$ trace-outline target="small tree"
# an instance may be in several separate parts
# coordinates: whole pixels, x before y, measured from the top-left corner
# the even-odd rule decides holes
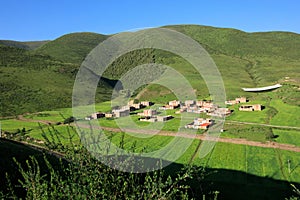
[[[276,137],[275,136],[272,130],[272,128],[271,128],[267,131],[266,135],[266,139],[271,141],[272,140]]]
[[[69,124],[75,121],[76,119],[76,118],[72,116],[68,118],[67,117],[64,121],[64,124]]]

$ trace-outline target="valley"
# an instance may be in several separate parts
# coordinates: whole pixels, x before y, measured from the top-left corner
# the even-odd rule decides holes
[[[138,112],[142,112],[147,108],[128,114],[124,119],[130,120],[141,129],[136,129],[128,127],[121,129],[116,118],[83,119],[92,114],[83,112],[79,119],[73,120],[72,99],[74,80],[82,62],[91,50],[110,36],[96,33],[73,33],[62,36],[54,40],[26,43],[11,41],[0,41],[0,113],[1,137],[11,141],[19,141],[31,145],[38,145],[45,148],[50,144],[69,147],[73,145],[81,147],[81,139],[78,128],[88,136],[91,132],[105,135],[117,146],[122,143],[124,149],[129,152],[152,152],[160,149],[172,142],[176,136],[191,140],[191,144],[174,165],[190,165],[204,168],[212,172],[205,181],[216,185],[209,187],[222,192],[228,200],[231,196],[228,191],[235,187],[242,191],[239,197],[243,197],[242,193],[249,193],[248,199],[263,198],[265,194],[261,190],[270,191],[266,198],[271,199],[278,196],[286,197],[284,190],[290,195],[292,189],[289,184],[300,185],[300,59],[300,34],[285,32],[270,32],[248,33],[234,29],[192,25],[176,25],[163,27],[181,32],[189,36],[203,46],[210,55],[221,73],[226,93],[226,100],[244,97],[250,101],[225,106],[232,113],[225,117],[224,126],[217,143],[205,158],[199,158],[199,148],[204,141],[209,141],[206,130],[197,130],[195,135],[189,134],[188,129],[180,125],[182,114],[179,107],[168,110],[157,110],[165,116],[172,116],[172,120],[149,122],[140,120]],[[108,114],[114,109],[110,101],[116,82],[128,71],[136,66],[147,63],[163,64],[171,67],[184,76],[194,89],[197,99],[209,102],[211,98],[203,78],[186,60],[169,52],[155,49],[144,49],[131,52],[120,57],[112,63],[99,80],[95,98],[96,104],[80,107],[83,111],[95,106],[95,111]],[[176,98],[172,91],[157,84],[148,84],[138,89],[129,98],[133,100],[154,102],[153,109],[163,107]],[[267,92],[245,92],[242,88],[262,87],[281,83],[282,87]],[[261,111],[243,112],[240,108],[243,104],[246,110],[249,105],[262,105]],[[156,135],[144,127],[151,127],[155,123],[162,127]],[[196,113],[189,122],[193,121],[195,117],[208,118],[206,114]],[[7,149],[9,144],[0,139],[0,148]],[[80,127],[76,126],[76,120],[80,120]]]

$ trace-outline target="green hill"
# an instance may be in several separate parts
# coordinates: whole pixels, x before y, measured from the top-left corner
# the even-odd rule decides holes
[[[89,52],[101,42],[107,38],[108,36],[95,33],[72,33],[63,36],[53,41],[47,43],[36,50],[37,53],[42,54],[49,55],[53,58],[67,63],[72,63],[81,64],[81,63]]]
[[[81,63],[89,52],[98,44],[109,36],[93,33],[71,33],[44,44],[23,42],[0,42],[0,100],[0,116],[14,115],[61,107],[71,107],[72,89],[76,73]],[[248,33],[233,29],[193,25],[180,25],[176,26],[166,26],[166,28],[177,30],[191,37],[200,43],[210,54],[221,72],[225,86],[227,98],[234,98],[238,96],[244,96],[256,98],[265,98],[264,94],[260,95],[242,92],[241,87],[249,87],[264,86],[276,83],[283,83],[284,88],[274,91],[276,98],[282,98],[286,103],[300,105],[299,87],[300,83],[300,54],[300,35],[295,33],[281,32]],[[199,98],[208,98],[208,92],[205,84],[201,77],[189,63],[175,55],[159,50],[146,49],[129,53],[115,60],[104,74],[104,78],[99,85],[99,90],[96,95],[96,101],[108,100],[115,82],[128,70],[140,64],[149,63],[161,63],[171,66],[184,75],[190,82]],[[164,102],[175,97],[170,91],[155,84],[144,88],[138,97],[142,99],[154,100]],[[31,46],[30,48],[23,45]]]
[[[35,41],[23,42],[8,40],[0,40],[0,45],[15,47],[24,49],[28,50],[32,50],[37,48],[45,44],[50,41]]]
[[[221,28],[193,25],[180,25],[176,26],[166,26],[165,28],[173,29],[183,33],[189,36],[197,41],[208,51],[218,67],[223,78],[228,98],[233,98],[242,95],[251,97],[254,94],[242,92],[241,87],[256,87],[265,86],[277,83],[281,83],[286,85],[283,90],[289,90],[289,93],[293,93],[293,101],[286,100],[294,105],[300,105],[300,97],[298,88],[300,84],[300,71],[298,70],[300,66],[300,35],[295,33],[285,32],[274,32],[248,33],[235,29]],[[175,66],[175,68],[187,76],[187,73],[193,74],[187,70],[188,64],[184,64],[184,61],[173,58],[172,59],[164,58],[165,63]],[[198,91],[203,90],[203,83],[201,81],[193,85]],[[206,96],[201,92],[197,95],[202,96]],[[289,95],[286,93],[280,96]],[[290,90],[291,87],[295,89]],[[193,80],[197,80],[195,77]]]
[[[176,26],[166,26],[165,28],[173,29],[183,33],[191,37],[200,43],[211,48],[220,53],[226,54],[232,56],[244,57],[249,58],[253,58],[265,56],[277,56],[281,57],[285,59],[289,58],[292,59],[299,59],[300,41],[300,35],[295,33],[274,31],[275,32],[259,32],[249,33],[241,31],[236,29],[224,28],[218,28],[206,26],[190,25],[180,25]]]
[[[293,77],[295,78],[299,77],[299,70],[296,70],[299,65],[297,61],[299,60],[300,44],[300,35],[295,33],[285,32],[268,32],[248,33],[233,29],[191,25],[182,25],[178,26],[167,26],[167,27],[181,32],[193,38],[205,47],[208,46],[207,50],[212,54],[215,55],[221,54],[247,61],[249,61],[251,65],[248,70],[253,73],[253,77],[257,79],[258,84],[260,80],[262,84],[267,83],[275,82],[283,76],[293,75],[295,73]],[[222,63],[216,63],[221,67]]]
[[[6,46],[0,46],[0,116],[13,116],[27,112],[33,112],[45,110],[49,110],[60,107],[70,107],[71,105],[72,90],[76,73],[80,65],[65,63],[58,61],[47,55],[43,55],[30,51],[18,48]],[[106,93],[111,90],[111,83],[107,80],[102,80],[100,84],[99,93],[96,97],[100,100],[107,99],[108,97]]]

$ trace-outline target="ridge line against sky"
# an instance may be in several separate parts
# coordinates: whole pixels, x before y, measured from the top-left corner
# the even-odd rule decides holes
[[[0,40],[34,41],[39,40],[52,40],[65,34],[75,32],[94,32],[104,34],[112,34],[133,29],[147,27],[158,27],[166,25],[183,24],[194,24],[211,26],[225,28],[233,28],[248,32],[284,31],[300,33],[300,17],[298,13],[300,5],[300,1],[294,0],[279,1],[263,0],[235,0],[221,1],[213,0],[209,1],[193,0],[188,1],[170,0],[160,1],[156,0],[148,1],[141,1],[133,0],[123,1],[119,0],[103,1],[79,1],[81,2],[66,0],[54,0],[50,1],[26,0],[22,1],[14,0],[4,0],[0,2],[1,9],[0,18],[2,27],[0,33]]]

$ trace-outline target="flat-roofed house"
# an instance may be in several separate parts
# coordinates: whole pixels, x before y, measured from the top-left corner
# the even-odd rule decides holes
[[[256,104],[252,105],[242,105],[239,107],[239,111],[261,111],[262,110],[262,106],[259,104]]]
[[[168,105],[171,106],[173,106],[175,108],[179,107],[181,102],[177,100],[172,100],[174,101],[169,101]]]
[[[197,100],[196,103],[196,104],[198,107],[202,107],[203,106],[205,101],[201,100]]]
[[[124,110],[115,110],[112,112],[116,115],[114,116],[118,118],[120,117],[124,117],[129,116],[130,112],[130,110],[128,109]]]
[[[157,111],[152,109],[147,109],[149,110],[144,110],[143,112],[143,116],[149,116],[149,117],[153,116],[157,114]]]
[[[112,113],[105,113],[105,117],[108,118],[113,118],[114,116],[114,114]]]
[[[149,122],[156,122],[157,120],[157,118],[155,117],[143,117],[139,118],[140,121]]]
[[[237,101],[235,100],[229,100],[225,101],[225,104],[228,105],[232,105],[237,104]]]
[[[207,129],[213,124],[213,120],[208,118],[204,119],[205,118],[195,118],[193,122],[189,124],[185,125],[185,128],[196,129],[202,129],[206,130]]]
[[[123,108],[125,109],[113,109],[112,112],[115,118],[116,117],[118,118],[121,117],[129,116],[130,112],[130,110],[126,107]]]
[[[149,101],[141,101],[141,104],[146,107],[153,105],[153,103]]]
[[[261,111],[262,110],[262,106],[259,104],[255,104],[254,106],[253,104],[254,111]]]
[[[172,110],[176,108],[172,105],[165,105],[163,106],[158,108],[161,110]]]
[[[92,114],[91,114],[90,118],[91,116],[91,119],[96,119],[105,117],[105,113],[97,112]]]
[[[138,103],[135,103],[131,105],[129,105],[137,110],[141,109],[142,108],[142,104]]]
[[[157,121],[162,122],[167,121],[173,118],[171,115],[166,115],[168,116],[157,116]]]
[[[195,100],[186,100],[185,103],[186,106],[191,106],[195,105]]]
[[[207,115],[220,117],[224,117],[229,115],[231,114],[231,110],[228,108],[216,108],[213,112],[207,113]]]
[[[236,98],[236,102],[241,103],[246,103],[247,101],[246,97],[238,97],[240,98]]]

